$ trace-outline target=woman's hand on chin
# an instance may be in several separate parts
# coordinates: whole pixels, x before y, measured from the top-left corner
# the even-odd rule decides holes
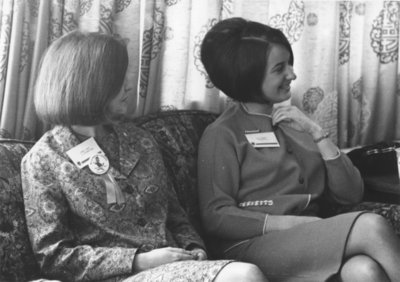
[[[295,106],[282,106],[274,109],[272,113],[272,122],[274,126],[282,122],[288,126],[298,131],[302,131],[308,133],[314,137],[320,135],[323,129],[316,123],[308,117],[308,116]]]

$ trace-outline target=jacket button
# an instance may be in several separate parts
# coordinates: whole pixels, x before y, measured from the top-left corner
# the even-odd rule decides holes
[[[125,189],[128,194],[133,194],[134,190],[135,191],[132,185],[128,184],[127,183],[126,189]]]
[[[304,184],[304,177],[300,176],[298,180],[300,184]]]
[[[293,152],[292,148],[288,147],[287,148],[287,153],[292,154]]]
[[[146,220],[143,218],[139,218],[137,222],[138,224],[139,225],[143,227],[147,224]]]

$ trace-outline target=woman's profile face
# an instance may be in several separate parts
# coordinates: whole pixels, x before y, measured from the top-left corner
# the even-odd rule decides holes
[[[124,83],[116,97],[113,98],[110,103],[108,107],[108,111],[109,117],[110,115],[113,120],[117,120],[122,117],[123,117],[127,114],[128,106],[128,96],[130,92],[133,88],[129,87],[127,81],[126,76],[124,82]]]
[[[293,66],[289,64],[290,58],[290,52],[286,48],[281,45],[273,44],[270,53],[267,60],[267,64],[262,85],[262,98],[266,101],[273,104],[282,102],[287,100],[291,97],[290,88],[290,84],[292,80],[297,79],[293,69]]]

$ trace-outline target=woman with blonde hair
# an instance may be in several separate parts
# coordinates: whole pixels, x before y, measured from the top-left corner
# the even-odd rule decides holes
[[[231,281],[268,281],[255,265],[228,260],[209,261],[202,241],[190,224],[171,187],[157,144],[150,134],[128,122],[124,122],[129,89],[126,79],[128,56],[125,44],[110,35],[74,31],[56,40],[47,50],[41,64],[36,85],[34,102],[38,116],[44,121],[55,126],[40,138],[22,161],[22,181],[28,230],[34,253],[45,278],[67,281]]]

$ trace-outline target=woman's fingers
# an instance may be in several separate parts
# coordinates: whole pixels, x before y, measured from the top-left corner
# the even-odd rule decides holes
[[[190,251],[181,248],[171,247],[167,247],[166,249],[170,252],[174,254],[178,260],[185,260],[196,259],[195,255]]]
[[[292,119],[283,113],[278,113],[272,117],[272,121],[273,125],[275,125],[283,121],[288,121],[288,122],[292,121]]]
[[[288,125],[298,130],[304,131],[309,133],[316,127],[314,122],[306,115],[295,106],[283,106],[273,110],[272,117],[272,124],[275,125],[281,122],[288,122]]]
[[[196,258],[195,259],[199,260],[203,260],[207,259],[207,255],[205,251],[203,249],[197,248],[192,250],[191,251],[192,255]]]
[[[182,248],[171,247],[167,247],[167,249],[173,252],[181,253],[186,254],[191,254],[191,252]]]

